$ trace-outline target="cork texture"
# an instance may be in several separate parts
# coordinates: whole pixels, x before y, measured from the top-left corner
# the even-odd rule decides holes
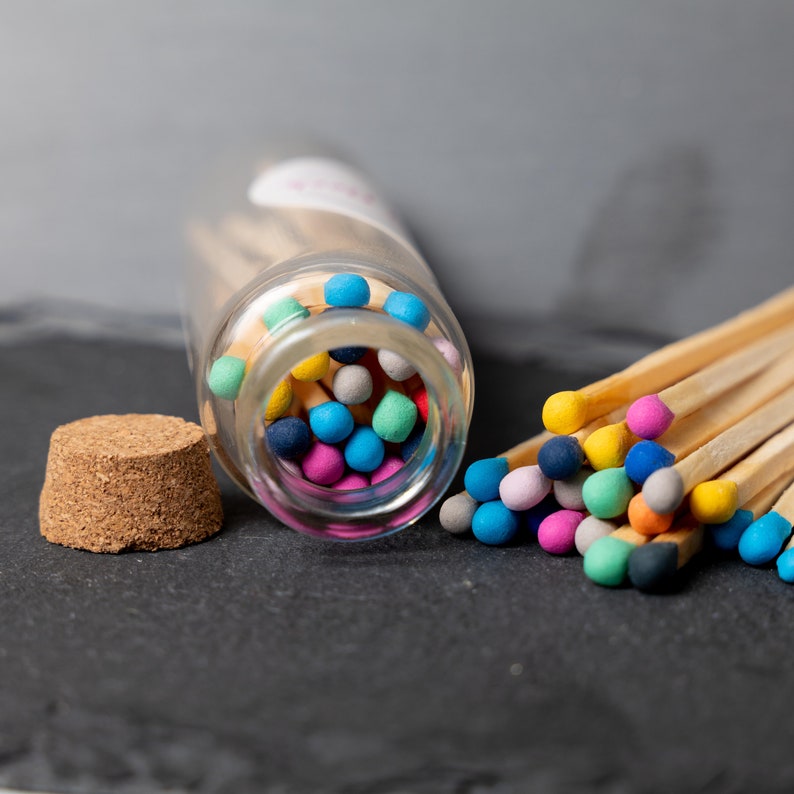
[[[58,427],[51,436],[45,479],[40,499],[39,514],[41,534],[50,542],[95,552],[117,552],[176,548],[203,540],[217,532],[223,523],[219,488],[211,469],[209,449],[201,427],[180,418],[160,415],[128,414],[89,417]]]

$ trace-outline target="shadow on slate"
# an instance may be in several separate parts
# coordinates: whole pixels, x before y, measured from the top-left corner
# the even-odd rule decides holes
[[[584,579],[579,558],[549,558],[529,540],[507,549],[491,548],[444,534],[433,511],[417,526],[382,540],[356,545],[331,545],[287,531],[223,479],[226,529],[204,544],[175,551],[102,556],[50,545],[38,535],[37,507],[50,433],[58,424],[96,413],[159,412],[196,418],[193,394],[182,352],[136,344],[50,339],[0,349],[3,454],[0,465],[0,785],[61,792],[216,792],[300,794],[523,794],[527,792],[791,791],[794,773],[788,738],[793,687],[791,610],[794,593],[769,570],[756,570],[724,558],[698,567],[679,594],[652,598],[630,589],[601,590]],[[585,380],[532,363],[507,365],[478,355],[478,400],[468,459],[497,452],[536,431],[541,402],[548,393]]]

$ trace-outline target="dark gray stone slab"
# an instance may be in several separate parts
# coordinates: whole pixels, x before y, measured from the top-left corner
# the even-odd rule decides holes
[[[784,792],[794,787],[790,707],[794,695],[792,591],[772,571],[707,557],[691,565],[677,593],[660,597],[596,588],[583,577],[580,558],[551,558],[529,540],[501,550],[445,535],[433,512],[415,528],[367,544],[333,545],[291,533],[224,481],[226,529],[207,543],[177,551],[101,556],[50,545],[38,534],[37,507],[50,433],[58,424],[99,412],[161,412],[196,418],[192,392],[182,352],[135,344],[50,339],[0,348],[0,434],[0,785],[63,792],[269,792],[273,794],[522,794],[526,792]],[[536,431],[543,397],[591,378],[478,357],[478,400],[469,458],[493,454]]]

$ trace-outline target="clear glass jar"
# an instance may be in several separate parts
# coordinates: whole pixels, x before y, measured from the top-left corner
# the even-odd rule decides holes
[[[444,494],[462,459],[473,403],[472,357],[457,321],[442,295],[430,270],[390,210],[357,171],[335,159],[320,157],[289,157],[287,160],[257,160],[240,157],[222,166],[206,187],[187,226],[189,255],[185,286],[187,344],[199,400],[200,418],[217,458],[236,483],[293,529],[326,538],[348,541],[383,536],[416,522]],[[364,464],[354,455],[352,437],[322,447],[313,435],[306,455],[277,456],[270,431],[298,425],[299,418],[313,433],[308,417],[312,400],[336,402],[335,371],[346,365],[331,358],[321,374],[329,350],[336,355],[352,347],[368,350],[363,359],[351,363],[368,367],[374,394],[362,404],[347,404],[356,428],[383,425],[383,417],[390,418],[382,407],[380,424],[373,422],[377,409],[388,392],[404,414],[398,412],[400,429],[381,438],[384,455],[397,470],[372,484],[372,468],[380,447]],[[331,277],[344,273],[370,292],[366,304],[327,293]],[[343,483],[355,458],[357,488],[342,489],[332,482],[341,453],[346,465]],[[409,439],[400,441],[414,409],[409,404],[420,405],[418,394],[426,389],[426,423],[417,418]],[[413,306],[425,307],[428,324],[390,308],[406,294]],[[331,474],[318,475],[307,461],[314,454],[331,457]],[[273,307],[300,307],[288,321],[273,325]],[[381,351],[405,367],[379,369]],[[321,362],[307,377],[299,365],[307,360]],[[286,401],[285,392],[293,393],[284,415],[275,416]],[[360,438],[373,439],[371,430],[360,431]],[[315,396],[303,402],[296,397],[307,392]],[[301,371],[299,382],[291,373]]]

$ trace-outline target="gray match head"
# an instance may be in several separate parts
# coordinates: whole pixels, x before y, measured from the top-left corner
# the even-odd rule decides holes
[[[345,405],[357,405],[367,401],[372,394],[373,384],[371,373],[365,366],[358,364],[351,364],[340,367],[334,375],[332,385],[332,390],[337,401]]]
[[[607,520],[598,518],[594,516],[586,516],[579,524],[576,529],[574,540],[576,548],[579,554],[583,556],[592,544],[597,540],[610,534],[618,528],[617,523]]]
[[[679,507],[684,497],[684,485],[680,475],[673,467],[665,467],[655,471],[646,479],[642,489],[642,495],[648,507],[653,511],[660,514],[672,513]]]
[[[380,349],[377,355],[378,361],[385,374],[390,378],[395,381],[401,382],[413,376],[416,372],[416,368],[407,360],[398,354],[391,351]]]
[[[439,517],[442,527],[451,534],[463,534],[472,530],[472,518],[478,507],[479,503],[466,493],[462,492],[445,500],[440,509]]]

